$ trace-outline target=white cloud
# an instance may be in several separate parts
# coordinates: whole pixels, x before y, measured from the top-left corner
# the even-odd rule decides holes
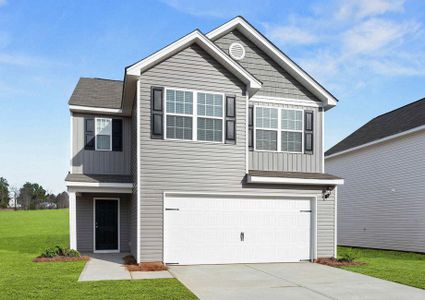
[[[336,11],[336,15],[335,15],[338,19],[357,18],[364,18],[368,17],[381,15],[390,12],[403,12],[405,0],[347,0],[342,2]]]
[[[270,37],[276,40],[280,41],[284,44],[299,44],[303,45],[316,43],[318,41],[318,37],[304,29],[294,26],[283,26],[279,27],[272,28],[269,32]]]
[[[414,34],[416,32],[420,29],[420,24],[411,21],[398,23],[381,19],[369,19],[355,26],[342,34],[342,39],[344,50],[351,53],[370,54],[389,46],[393,46],[400,43],[406,35]]]

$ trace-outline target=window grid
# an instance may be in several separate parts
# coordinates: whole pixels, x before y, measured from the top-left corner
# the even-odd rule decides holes
[[[165,92],[165,117],[163,121],[165,130],[164,139],[182,139],[169,134],[170,127],[167,120],[169,116],[182,117],[187,117],[191,119],[191,137],[186,139],[188,131],[186,131],[184,140],[188,140],[187,139],[197,141],[215,143],[224,143],[224,94],[220,93],[203,91],[199,91],[187,89],[171,88],[164,88]],[[209,127],[201,128],[201,137],[204,136],[212,137],[212,140],[202,139],[198,138],[198,123],[200,118],[213,120],[212,127],[218,131],[216,134],[210,134],[211,122],[208,123]],[[168,95],[173,96],[178,94],[180,95],[179,102],[184,104],[179,106],[168,102]],[[186,101],[180,99],[186,99],[186,96],[182,97],[181,95],[185,95],[189,93],[192,95],[191,100],[191,106],[183,103]],[[201,114],[198,114],[200,104],[199,106],[198,98],[200,94],[201,98]],[[186,121],[184,128],[188,128]],[[221,121],[219,126],[217,121]],[[219,105],[218,101],[222,103]]]
[[[110,118],[95,118],[95,150],[98,151],[112,151],[112,119]]]
[[[258,106],[254,105],[254,118],[255,122],[254,127],[254,150],[257,151],[276,152],[299,153],[303,153],[304,135],[303,137],[304,127],[304,110],[300,109],[280,108],[268,106]],[[263,147],[257,147],[257,141],[261,137],[257,137],[258,130],[275,131],[277,136],[277,145],[276,150],[259,149]],[[269,109],[273,109],[277,110],[277,124],[276,128],[269,128],[274,126],[274,120],[269,122],[270,121],[263,122],[264,116],[271,116]],[[289,147],[287,146],[283,146],[283,139],[288,140],[293,144]],[[295,111],[289,114],[290,117],[295,116],[292,118],[288,118],[288,114],[284,113],[285,109],[287,111]],[[301,141],[296,140],[296,136],[299,136],[300,133]],[[291,122],[284,122],[285,119]],[[289,134],[282,134],[287,131]],[[295,128],[293,129],[284,129],[286,128]],[[260,116],[256,115],[260,112]],[[272,144],[275,141],[271,141]]]

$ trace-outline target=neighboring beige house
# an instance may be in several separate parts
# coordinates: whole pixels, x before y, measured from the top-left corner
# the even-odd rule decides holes
[[[340,178],[324,173],[323,130],[324,112],[337,105],[337,100],[326,90],[268,40],[242,17],[237,17],[207,34],[196,30],[125,69],[124,81],[81,77],[69,101],[71,116],[71,167],[66,182],[70,196],[70,246],[82,251],[105,252],[131,252],[139,262],[162,261],[168,264],[211,264],[257,262],[294,262],[336,256],[335,227],[336,185],[344,182]]]
[[[352,246],[420,252],[425,252],[425,108],[425,98],[379,116],[373,119],[337,144],[326,152],[326,171],[344,177],[345,181],[344,186],[338,189],[338,244]]]

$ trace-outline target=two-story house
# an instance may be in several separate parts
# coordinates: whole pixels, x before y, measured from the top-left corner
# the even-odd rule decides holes
[[[70,196],[70,246],[81,251],[100,252],[131,252],[139,262],[160,261],[170,264],[207,264],[261,262],[290,262],[336,256],[336,186],[343,183],[342,179],[324,173],[323,138],[324,113],[337,104],[336,98],[304,71],[243,18],[237,17],[206,34],[196,30],[125,69],[124,81],[81,77],[69,101],[71,116],[71,167],[66,182]]]

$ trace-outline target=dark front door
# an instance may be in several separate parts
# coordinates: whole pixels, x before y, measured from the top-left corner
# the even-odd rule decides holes
[[[118,250],[118,200],[104,200],[96,199],[95,202],[95,250]]]

